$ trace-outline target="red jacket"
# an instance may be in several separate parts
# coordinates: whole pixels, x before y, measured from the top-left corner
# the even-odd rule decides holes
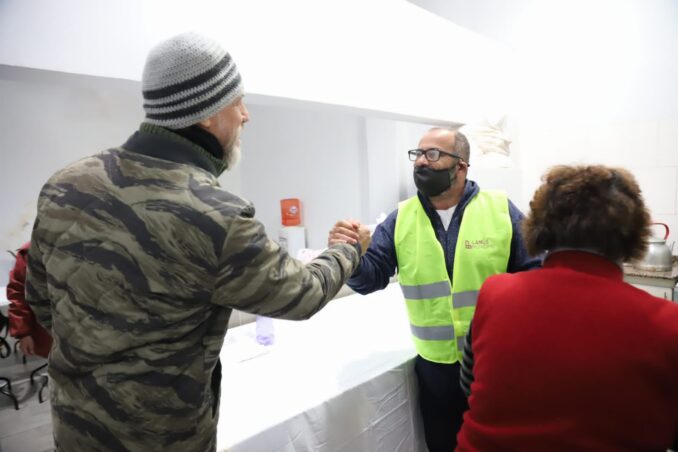
[[[668,301],[654,297],[624,282],[621,270],[611,262],[589,253],[564,251],[548,256],[543,269],[491,277],[483,284],[472,324],[473,381],[468,410],[458,437],[459,451],[665,451],[678,435],[678,306]]]
[[[8,312],[10,331],[10,335],[16,338],[21,338],[28,335],[32,336],[35,344],[35,350],[36,354],[43,357],[47,357],[52,345],[52,339],[48,331],[38,324],[32,311],[26,302],[25,295],[25,287],[27,254],[30,243],[27,243],[18,250],[14,268],[10,271],[9,282],[7,286],[7,298],[10,304]]]

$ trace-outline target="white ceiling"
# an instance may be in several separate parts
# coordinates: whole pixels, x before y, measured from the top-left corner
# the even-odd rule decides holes
[[[418,6],[457,25],[504,44],[513,54],[509,70],[517,73],[520,105],[540,116],[557,108],[563,118],[584,115],[620,120],[678,118],[678,7],[677,0],[407,0]]]
[[[446,19],[458,25],[506,44],[511,44],[511,25],[516,22],[523,11],[529,7],[533,0],[414,0],[407,0],[414,4]]]

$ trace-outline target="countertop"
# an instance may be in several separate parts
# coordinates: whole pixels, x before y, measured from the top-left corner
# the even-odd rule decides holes
[[[676,284],[678,281],[678,256],[674,256],[673,265],[672,269],[669,271],[651,271],[643,270],[639,269],[628,263],[624,263],[623,268],[625,276],[629,276],[662,279],[667,280],[671,280]]]

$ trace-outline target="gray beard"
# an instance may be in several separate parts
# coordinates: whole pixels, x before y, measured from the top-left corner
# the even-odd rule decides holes
[[[230,151],[226,157],[225,160],[227,164],[227,170],[231,170],[235,169],[238,165],[241,159],[241,151],[240,146],[234,146]]]

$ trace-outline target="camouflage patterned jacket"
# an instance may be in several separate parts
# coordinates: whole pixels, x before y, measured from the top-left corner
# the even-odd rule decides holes
[[[57,451],[163,451],[200,452],[214,450],[220,369],[218,358],[232,309],[287,319],[306,319],[321,309],[338,291],[359,263],[358,247],[336,244],[306,266],[288,256],[276,243],[268,239],[261,223],[254,219],[254,206],[220,188],[216,177],[223,162],[214,159],[207,151],[166,129],[144,124],[123,146],[79,161],[53,174],[41,191],[28,262],[27,298],[40,323],[53,330],[54,344],[49,359],[53,421]]]

